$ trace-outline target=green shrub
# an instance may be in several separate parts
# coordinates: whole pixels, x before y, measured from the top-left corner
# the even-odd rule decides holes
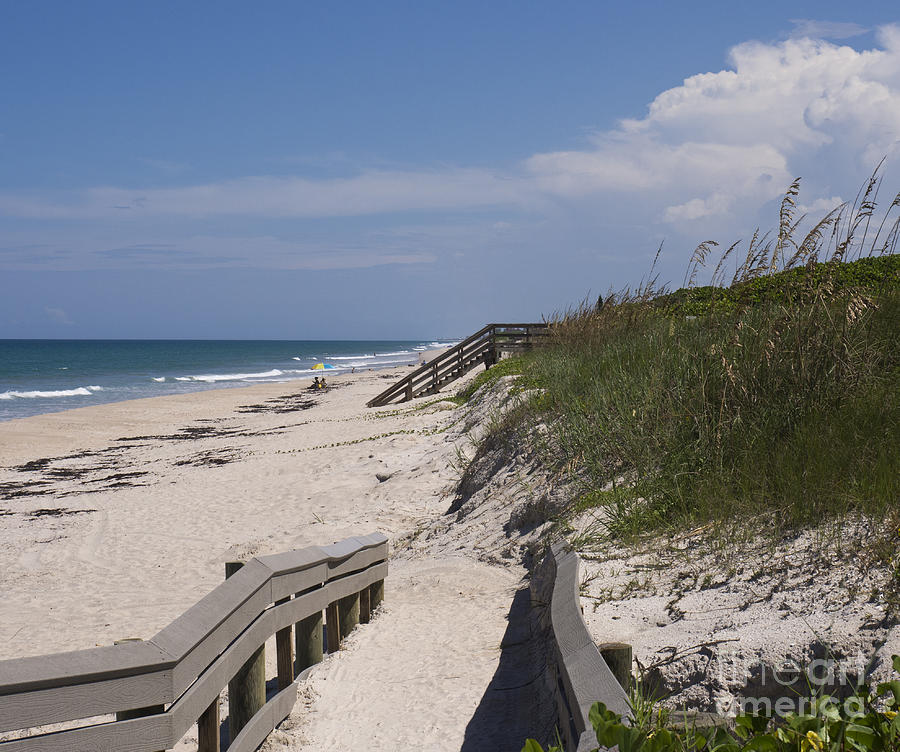
[[[595,703],[590,710],[590,720],[601,748],[617,746],[620,752],[895,752],[900,749],[900,680],[879,684],[874,694],[864,687],[847,699],[841,701],[828,695],[815,698],[809,714],[790,714],[781,719],[772,719],[761,716],[741,715],[736,718],[733,731],[720,727],[708,732],[687,726],[680,729],[666,728],[664,714],[640,723],[623,723],[622,717],[607,709],[603,703]],[[541,745],[533,739],[528,739],[521,752],[543,752]],[[893,656],[894,671],[900,672],[900,657]],[[560,746],[551,746],[547,752],[564,752]]]

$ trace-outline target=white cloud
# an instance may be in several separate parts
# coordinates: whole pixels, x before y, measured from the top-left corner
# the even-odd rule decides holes
[[[478,169],[448,169],[440,171],[370,171],[353,177],[316,180],[299,177],[256,176],[200,185],[146,190],[110,187],[94,188],[55,200],[42,197],[29,198],[0,193],[0,212],[23,217],[50,219],[75,219],[111,217],[132,219],[162,216],[178,216],[198,218],[214,216],[311,217],[355,216],[417,210],[455,210],[520,203],[526,198],[519,180]]]
[[[651,203],[662,202],[660,215],[665,223],[701,219],[753,209],[780,195],[796,175],[829,175],[832,179],[856,182],[884,156],[900,152],[900,28],[892,25],[878,30],[882,48],[860,52],[817,39],[791,39],[775,44],[748,42],[730,50],[732,69],[696,75],[657,96],[642,119],[623,120],[617,130],[596,135],[592,149],[534,155],[526,164],[544,190],[566,195],[620,191],[639,192]],[[838,155],[840,165],[815,164],[824,152]],[[837,169],[848,164],[860,171],[838,176]]]
[[[819,198],[809,203],[797,203],[796,208],[797,212],[814,216],[820,218],[829,212],[839,207],[844,203],[844,199],[838,196],[833,196]]]
[[[237,227],[245,218],[309,219],[427,212],[455,214],[478,211],[486,220],[466,236],[465,248],[489,248],[505,230],[512,209],[542,231],[542,238],[558,237],[574,248],[591,246],[591,233],[614,226],[640,244],[653,235],[676,233],[689,241],[725,232],[742,233],[759,222],[759,209],[778,199],[796,176],[805,178],[800,198],[810,212],[826,211],[840,201],[835,194],[853,190],[883,156],[900,156],[900,26],[884,26],[877,31],[877,45],[862,51],[817,38],[847,36],[854,29],[797,21],[802,34],[776,43],[747,42],[729,50],[729,69],[698,74],[656,96],[642,118],[622,120],[615,129],[593,134],[583,148],[536,153],[515,164],[495,168],[369,169],[347,177],[324,178],[259,176],[155,189],[99,187],[60,195],[0,193],[0,214],[45,220],[104,220],[119,233],[109,242],[62,240],[51,247],[102,263],[143,263],[248,265],[294,268],[347,268],[392,263],[429,263],[438,254],[460,252],[464,244],[449,238],[446,226],[416,238],[366,229],[360,221],[355,231],[318,242],[308,237],[300,220],[280,238],[247,229],[226,239],[203,234],[224,216]],[[180,257],[150,246],[168,243],[183,252]],[[390,220],[409,227],[409,216]],[[170,219],[173,230],[157,233]],[[134,246],[138,234],[145,245]]]
[[[729,210],[731,205],[728,196],[715,194],[705,199],[695,198],[680,205],[666,207],[664,214],[664,222],[675,222],[681,220],[693,220],[724,213]]]
[[[868,32],[871,29],[852,22],[833,22],[809,19],[791,19],[790,22],[795,26],[792,36],[799,37],[807,37],[819,39],[844,39],[859,36]]]

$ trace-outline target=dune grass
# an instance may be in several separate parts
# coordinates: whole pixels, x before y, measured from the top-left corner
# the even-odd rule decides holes
[[[799,183],[795,181],[782,201],[778,230],[769,236],[754,235],[729,284],[722,283],[723,270],[742,251],[737,243],[723,251],[707,288],[693,284],[717,245],[707,240],[692,255],[685,288],[674,292],[655,289],[653,276],[641,289],[612,295],[602,307],[583,305],[555,318],[548,346],[505,367],[505,372],[517,371],[544,392],[516,415],[525,434],[528,424],[543,423],[552,428],[539,439],[545,462],[576,481],[580,490],[574,509],[602,506],[608,532],[618,538],[729,521],[780,532],[859,513],[880,522],[896,539],[900,508],[900,258],[895,253],[900,220],[892,216],[900,206],[900,193],[876,225],[877,172],[851,205],[831,212],[800,239],[793,209]]]

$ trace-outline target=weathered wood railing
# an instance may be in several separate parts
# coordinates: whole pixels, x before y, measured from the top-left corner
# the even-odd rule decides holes
[[[614,676],[587,630],[580,606],[578,571],[579,557],[564,541],[550,546],[537,577],[532,579],[532,597],[534,606],[541,609],[543,626],[547,629],[549,644],[548,659],[550,678],[556,700],[558,718],[557,725],[566,752],[585,752],[597,747],[596,737],[589,719],[589,711],[592,704],[601,700],[610,709],[625,716],[630,716],[626,692]]]
[[[290,712],[296,700],[296,676],[323,657],[323,609],[326,613],[327,649],[332,653],[358,622],[365,622],[383,597],[388,555],[387,537],[377,533],[323,546],[255,558],[241,566],[231,566],[228,579],[151,639],[73,652],[0,661],[0,732],[28,730],[32,735],[0,742],[0,752],[94,752],[101,750],[148,752],[170,749],[198,722],[199,752],[219,752],[219,695],[229,685],[229,752],[252,752]],[[278,692],[266,699],[264,642],[275,634],[278,658]],[[78,720],[81,726],[52,732],[39,728]],[[297,649],[296,664],[291,654],[293,630]],[[96,718],[116,713],[116,721]]]
[[[418,368],[366,403],[370,407],[382,406],[395,401],[405,402],[422,395],[434,394],[447,384],[459,378],[467,372],[483,363],[488,367],[497,362],[503,352],[520,352],[531,348],[546,336],[549,324],[544,323],[524,324],[490,324]]]

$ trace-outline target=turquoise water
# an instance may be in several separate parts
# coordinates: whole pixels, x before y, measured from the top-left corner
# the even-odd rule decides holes
[[[410,341],[244,341],[176,340],[0,340],[0,421],[91,405],[148,397],[265,382],[278,382],[313,378],[312,365],[323,363],[330,367],[325,373],[345,373],[354,369],[385,368],[417,363],[422,352],[449,343]]]

